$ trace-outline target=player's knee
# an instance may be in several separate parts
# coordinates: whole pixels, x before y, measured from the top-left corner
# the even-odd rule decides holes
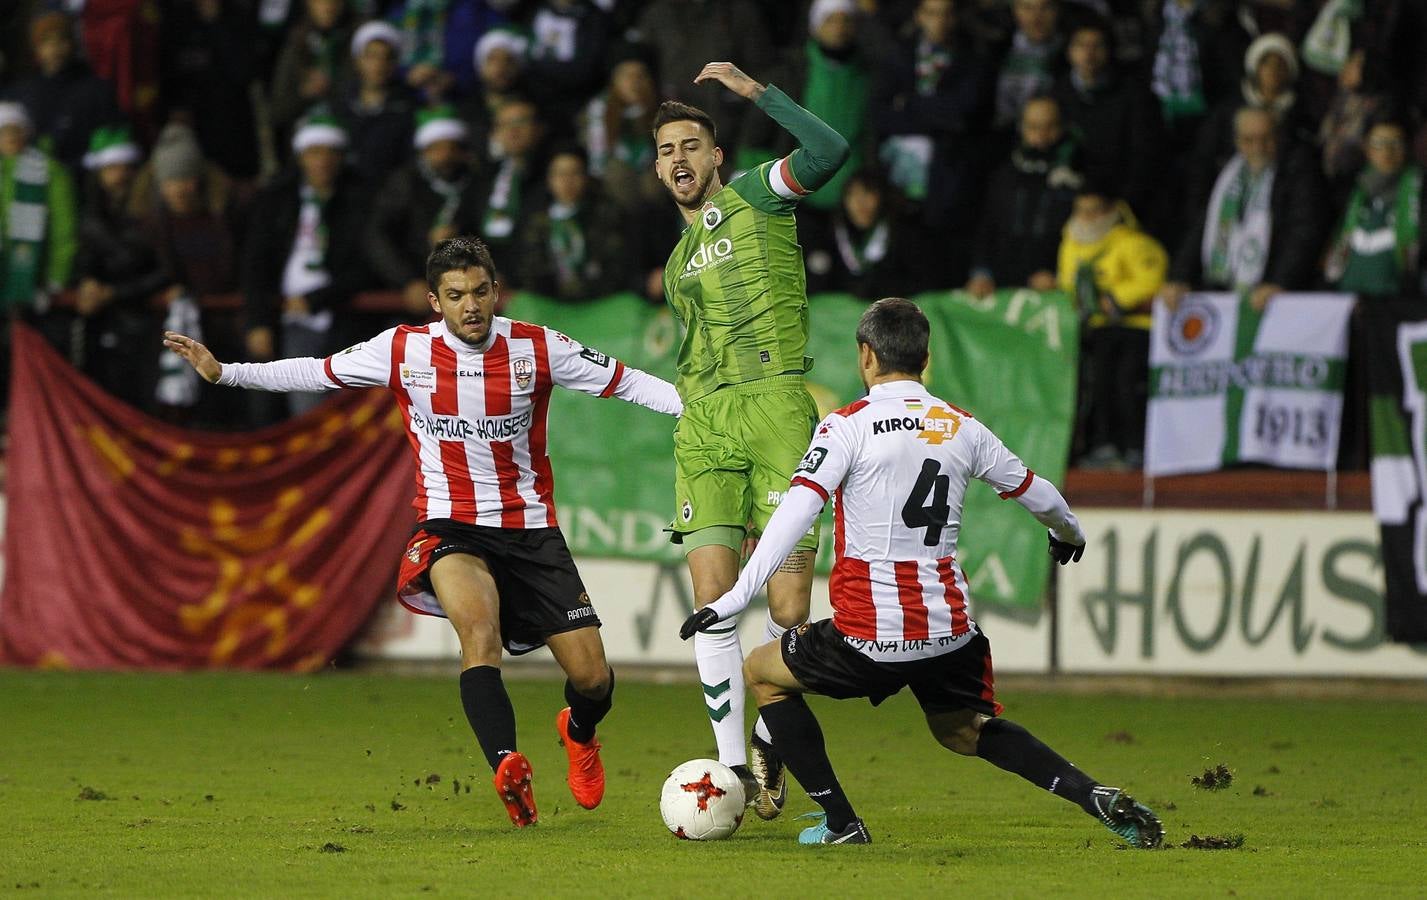
[[[610,687],[610,672],[607,666],[601,666],[596,669],[568,674],[569,682],[577,692],[586,697],[593,698],[601,698],[606,695]]]
[[[968,710],[947,713],[928,713],[927,720],[933,734],[939,743],[947,749],[962,755],[972,756],[976,755],[981,727],[986,717]]]
[[[768,676],[766,666],[767,657],[773,644],[768,644],[757,649],[745,660],[743,669],[746,688],[754,695],[756,705],[761,706],[780,698],[783,692]]]
[[[940,742],[945,748],[961,755],[972,756],[976,755],[980,730],[969,724],[938,736]]]
[[[502,645],[498,629],[486,623],[473,623],[456,629],[463,657],[468,664],[477,665],[497,665],[501,657]]]
[[[805,602],[800,603],[783,597],[783,602],[775,603],[770,596],[769,609],[769,615],[773,622],[783,629],[789,629],[801,624],[807,620],[809,609],[809,603]]]
[[[767,681],[763,675],[759,651],[755,650],[743,663],[743,672],[746,687],[756,694],[769,687]]]

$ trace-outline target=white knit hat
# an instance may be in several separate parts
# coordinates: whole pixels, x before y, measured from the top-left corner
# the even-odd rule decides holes
[[[816,32],[829,17],[837,13],[844,13],[855,16],[857,9],[856,0],[815,0],[809,11],[809,32]]]
[[[381,20],[374,20],[364,24],[356,30],[352,38],[350,48],[352,57],[358,57],[368,44],[374,41],[381,41],[389,44],[399,53],[403,50],[404,44],[403,36],[400,31],[388,22]]]
[[[1281,56],[1288,66],[1290,80],[1296,80],[1299,74],[1299,62],[1294,47],[1287,37],[1279,33],[1268,33],[1260,36],[1251,43],[1246,52],[1244,62],[1245,74],[1251,77],[1255,74],[1264,56],[1271,53]]]
[[[506,27],[496,27],[487,31],[475,45],[473,56],[473,65],[478,73],[485,58],[494,50],[499,48],[508,49],[523,65],[529,45],[529,39],[525,33],[517,29]]]
[[[453,108],[447,105],[442,105],[418,112],[416,118],[417,126],[414,136],[414,146],[419,150],[424,150],[432,144],[442,140],[467,141],[469,134],[467,126],[456,114]]]
[[[292,144],[295,153],[300,153],[312,147],[328,147],[340,150],[346,148],[348,142],[347,133],[334,118],[326,114],[314,114],[303,120],[293,135]]]
[[[17,102],[0,102],[0,127],[12,125],[18,125],[28,132],[33,130],[32,122],[24,106]]]

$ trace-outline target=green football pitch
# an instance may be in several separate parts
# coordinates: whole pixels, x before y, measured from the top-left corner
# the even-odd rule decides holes
[[[898,696],[874,711],[864,703],[814,702],[843,782],[875,838],[872,847],[799,847],[794,816],[815,807],[793,786],[785,817],[767,824],[750,815],[731,840],[705,844],[677,841],[662,827],[657,807],[660,784],[674,764],[713,752],[696,685],[620,682],[614,713],[601,728],[609,784],[604,806],[593,812],[575,807],[563,782],[564,757],[551,724],[562,702],[558,681],[512,680],[522,750],[532,759],[541,823],[520,833],[510,827],[459,707],[456,679],[332,672],[310,676],[224,674],[136,675],[0,671],[0,893],[21,896],[402,896],[428,893],[468,896],[1012,896],[1420,896],[1427,881],[1427,789],[1424,785],[1425,704],[1399,701],[1111,697],[1003,690],[1007,713],[1102,781],[1123,785],[1165,816],[1165,850],[1133,851],[1078,809],[982,762],[952,755],[933,744],[910,697]],[[1191,781],[1221,764],[1233,774],[1229,785],[1209,791]],[[1233,849],[1188,849],[1191,837],[1224,839]]]

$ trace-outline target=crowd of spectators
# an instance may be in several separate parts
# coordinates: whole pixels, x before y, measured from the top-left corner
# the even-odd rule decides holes
[[[222,403],[163,364],[155,336],[165,323],[200,329],[220,356],[250,360],[329,353],[393,320],[426,318],[422,260],[434,240],[474,231],[492,245],[503,285],[577,303],[622,290],[662,303],[661,270],[682,224],[654,175],[650,123],[662,98],[702,106],[718,120],[728,175],[791,150],[790,139],[749,103],[693,77],[705,62],[724,58],[779,86],[849,139],[852,160],[798,212],[810,291],[875,297],[960,287],[980,296],[999,288],[1065,289],[1085,321],[1082,420],[1075,452],[1085,466],[1135,466],[1141,461],[1150,304],[1199,289],[1241,289],[1259,309],[1284,292],[1331,288],[1373,297],[1423,294],[1421,160],[1427,157],[1427,0],[787,0],[15,0],[0,8],[0,309],[37,325],[58,348],[130,402],[171,419],[242,428],[309,407],[313,397]],[[384,304],[356,301],[386,291]]]

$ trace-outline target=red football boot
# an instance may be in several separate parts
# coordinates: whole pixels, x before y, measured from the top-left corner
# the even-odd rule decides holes
[[[567,707],[557,715],[556,725],[560,740],[566,751],[569,761],[567,781],[574,799],[585,809],[592,809],[598,806],[602,800],[605,788],[605,775],[599,752],[602,746],[594,737],[587,743],[581,743],[570,737],[568,729],[571,710]]]
[[[493,777],[493,783],[514,825],[519,829],[537,822],[537,812],[531,784],[533,773],[529,761],[520,752],[511,752],[503,757]]]

